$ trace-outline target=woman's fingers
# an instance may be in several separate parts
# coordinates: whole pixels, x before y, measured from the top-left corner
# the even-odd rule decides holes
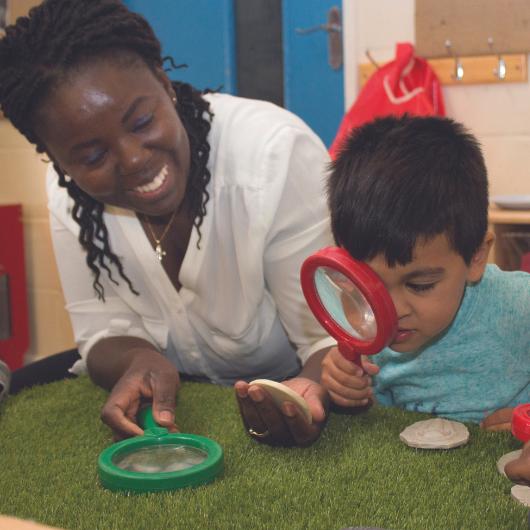
[[[139,406],[139,401],[134,399],[133,395],[121,391],[119,392],[112,392],[104,406],[101,412],[101,419],[113,432],[114,439],[118,440],[132,436],[142,435],[143,431],[132,418],[134,418]],[[134,409],[134,414],[130,414]],[[136,407],[133,405],[136,401]]]
[[[148,363],[138,362],[127,371],[116,384],[102,410],[101,418],[113,431],[115,438],[119,439],[143,434],[143,430],[136,424],[136,417],[141,403],[147,400],[153,401],[153,416],[156,422],[174,432],[177,430],[174,420],[176,395],[179,384],[179,376],[177,370],[161,357],[154,361],[150,359]]]
[[[252,436],[252,433],[257,433],[259,434],[266,433],[267,427],[263,421],[256,406],[255,401],[250,396],[248,391],[249,387],[248,383],[239,380],[235,385],[236,396],[241,416],[244,426],[248,433]]]
[[[286,383],[304,398],[306,393],[311,407],[323,421],[308,423],[303,413],[296,404],[286,400],[278,407],[268,392],[257,385],[249,385],[241,380],[235,384],[236,395],[244,425],[250,436],[258,442],[270,445],[291,446],[303,446],[308,445],[318,438],[325,420],[325,416],[323,400],[326,394],[322,387],[312,382],[318,389],[314,388],[300,377]],[[316,398],[320,399],[320,403],[315,403]]]
[[[179,384],[178,374],[175,369],[174,373],[168,372],[152,372],[150,375],[150,382],[152,390],[153,408],[153,418],[160,426],[164,427],[173,432],[177,431],[175,420],[176,396]]]
[[[479,425],[486,430],[491,431],[511,431],[511,425],[513,412],[513,408],[503,408],[494,412],[486,417]]]

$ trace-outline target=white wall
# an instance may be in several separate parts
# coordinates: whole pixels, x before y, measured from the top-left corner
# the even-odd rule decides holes
[[[444,86],[443,91],[447,115],[465,124],[478,138],[482,145],[490,177],[490,194],[530,194],[530,83],[518,83],[506,84],[498,83],[489,85]],[[343,16],[345,47],[345,103],[347,109],[356,98],[358,91],[358,64],[368,62],[364,50],[369,49],[373,57],[380,63],[393,58],[395,42],[404,41],[414,42],[414,0],[343,0]]]
[[[42,161],[45,157],[36,153],[35,149],[14,128],[6,119],[0,119],[0,163],[2,182],[0,189],[0,204],[22,204],[27,286],[30,335],[30,346],[26,356],[28,360],[49,355],[73,347],[73,336],[68,316],[64,307],[64,300],[52,248],[46,203],[45,182],[46,164]]]

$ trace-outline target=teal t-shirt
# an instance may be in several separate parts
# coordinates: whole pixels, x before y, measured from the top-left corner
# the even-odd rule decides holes
[[[400,407],[407,410],[425,412],[460,421],[480,422],[484,417],[497,409],[530,402],[530,274],[523,272],[504,272],[494,265],[488,265],[481,281],[466,288],[463,300],[455,319],[439,338],[418,351],[410,353],[399,353],[387,348],[370,359],[380,367],[380,373],[374,377],[374,388],[377,401],[383,405]]]

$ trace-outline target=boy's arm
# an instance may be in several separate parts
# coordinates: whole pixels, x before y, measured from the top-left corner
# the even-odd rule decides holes
[[[486,430],[491,431],[510,431],[511,429],[512,416],[514,408],[510,407],[499,409],[486,417],[479,425]]]

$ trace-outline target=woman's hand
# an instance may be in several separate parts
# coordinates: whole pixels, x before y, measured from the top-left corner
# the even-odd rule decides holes
[[[136,424],[136,416],[141,404],[147,400],[152,400],[153,405],[153,417],[157,423],[173,432],[178,431],[174,421],[176,395],[180,384],[179,375],[173,364],[160,354],[149,349],[142,351],[136,351],[128,368],[114,386],[101,412],[101,418],[112,430],[116,440],[131,436],[143,434],[143,430]]]
[[[378,366],[363,359],[362,363],[364,370],[351,361],[346,360],[336,347],[330,349],[326,356],[323,359],[321,364],[322,368],[321,380],[322,384],[328,392],[334,404],[344,408],[361,407],[365,407],[371,404],[373,396],[372,383],[371,376],[376,374],[380,371]]]
[[[313,421],[310,425],[300,410],[294,403],[285,401],[279,409],[268,393],[262,388],[257,385],[250,385],[242,380],[235,383],[235,391],[245,429],[258,442],[274,446],[307,446],[314,442],[318,437],[325,423],[327,414],[327,394],[322,385],[306,377],[297,377],[282,382],[305,399],[312,415]]]
[[[530,486],[530,442],[527,442],[524,446],[520,457],[506,464],[504,470],[508,478],[519,484]]]
[[[481,428],[490,431],[511,431],[511,425],[513,412],[514,408],[503,408],[497,410],[491,414],[486,417],[480,424]]]

